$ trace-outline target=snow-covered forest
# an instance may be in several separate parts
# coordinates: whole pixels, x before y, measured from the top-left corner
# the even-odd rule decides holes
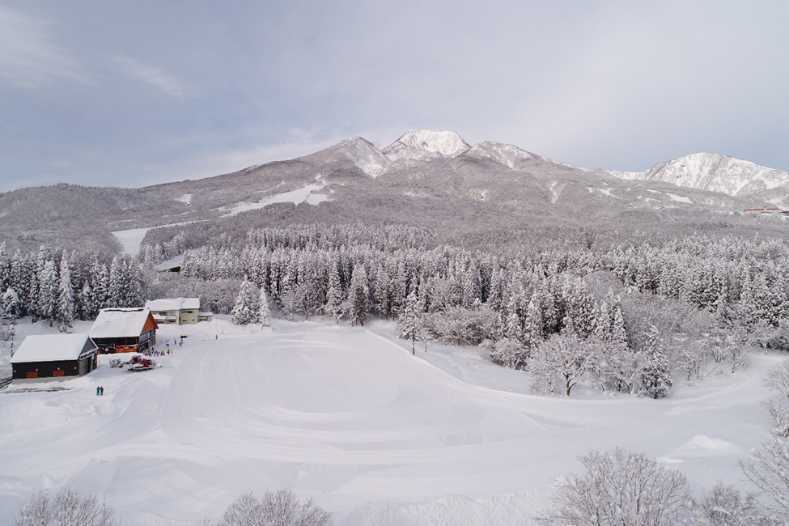
[[[30,315],[67,328],[73,318],[92,319],[101,307],[141,305],[149,296],[200,295],[204,309],[233,314],[238,323],[256,323],[271,305],[278,315],[293,318],[325,315],[353,325],[362,325],[371,317],[400,320],[402,336],[411,340],[485,346],[494,362],[533,373],[535,389],[569,396],[581,381],[606,391],[666,396],[677,374],[688,379],[701,378],[710,366],[735,372],[745,361],[744,349],[750,344],[783,346],[781,320],[789,317],[789,248],[785,241],[699,235],[680,240],[636,239],[627,242],[603,244],[581,235],[581,242],[558,242],[538,250],[508,250],[498,253],[437,244],[429,230],[403,226],[308,226],[251,230],[243,240],[226,238],[186,251],[181,275],[155,272],[152,266],[187,245],[181,233],[164,247],[145,245],[140,260],[117,256],[108,262],[97,255],[42,249],[35,253],[7,252],[0,246],[0,281],[4,318]]]

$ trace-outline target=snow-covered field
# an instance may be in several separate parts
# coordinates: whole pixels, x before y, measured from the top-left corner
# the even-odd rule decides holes
[[[706,487],[718,480],[745,485],[737,460],[767,437],[768,420],[762,403],[770,394],[763,384],[764,372],[782,358],[775,355],[753,355],[751,367],[733,376],[712,377],[699,386],[682,386],[672,399],[659,401],[631,398],[569,400],[525,395],[523,374],[492,365],[476,350],[442,347],[419,348],[417,357],[389,337],[391,326],[374,323],[372,330],[337,326],[321,322],[276,322],[272,330],[235,327],[221,319],[186,327],[165,326],[160,333],[160,343],[182,331],[189,336],[184,345],[157,370],[135,374],[103,366],[84,378],[56,382],[69,390],[54,392],[19,392],[15,384],[0,395],[0,522],[11,516],[18,503],[36,489],[66,485],[102,496],[122,514],[126,525],[191,524],[206,517],[215,517],[240,493],[289,487],[334,512],[337,524],[364,525],[523,524],[547,500],[555,477],[578,469],[577,456],[592,448],[609,448],[619,445],[643,452],[684,471],[696,487]],[[107,390],[103,399],[94,395],[99,383]]]
[[[153,229],[186,225],[201,221],[191,221],[161,225],[150,227],[139,228],[116,231],[111,232],[112,234],[121,245],[122,253],[133,256],[139,254],[141,248],[142,242],[148,231]],[[191,195],[189,203],[191,203]]]

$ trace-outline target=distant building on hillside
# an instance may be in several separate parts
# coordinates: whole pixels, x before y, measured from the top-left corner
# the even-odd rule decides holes
[[[184,262],[184,255],[179,255],[154,265],[154,269],[158,272],[165,272],[180,273]]]
[[[86,374],[95,369],[97,365],[97,347],[87,334],[52,334],[50,335],[33,335],[26,337],[11,359],[13,379],[28,379],[54,377],[79,376]]]
[[[90,336],[102,352],[106,353],[127,352],[142,352],[152,347],[156,341],[156,332],[158,326],[149,308],[107,308],[100,311],[90,331]]]
[[[146,306],[152,313],[158,323],[193,324],[200,321],[200,298],[164,298],[146,302]]]

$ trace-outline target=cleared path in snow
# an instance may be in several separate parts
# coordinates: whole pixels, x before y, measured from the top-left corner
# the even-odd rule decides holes
[[[577,457],[591,448],[628,447],[678,466],[698,485],[711,485],[715,480],[741,481],[737,463],[743,454],[766,437],[767,417],[760,403],[770,395],[762,384],[763,371],[779,358],[757,356],[751,369],[733,377],[711,379],[701,387],[683,389],[676,399],[660,401],[637,399],[573,400],[545,398],[489,388],[496,366],[484,372],[486,387],[469,383],[366,330],[313,323],[278,323],[273,333],[237,330],[219,320],[185,329],[193,333],[176,356],[164,358],[165,368],[137,375],[103,367],[87,377],[65,383],[73,390],[54,393],[0,393],[0,514],[34,489],[65,484],[101,495],[121,512],[127,524],[186,523],[217,515],[234,497],[245,492],[287,487],[309,496],[339,515],[340,524],[440,524],[430,518],[450,516],[448,509],[467,517],[479,516],[482,524],[505,524],[544,503],[555,477],[577,469]],[[105,385],[107,397],[94,397],[97,384]],[[179,329],[165,326],[163,338]]]

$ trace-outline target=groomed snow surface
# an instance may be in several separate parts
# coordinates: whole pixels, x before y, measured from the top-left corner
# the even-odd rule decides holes
[[[222,319],[191,326],[164,326],[159,333],[160,346],[183,331],[189,337],[175,355],[162,358],[163,368],[136,374],[103,366],[86,377],[58,382],[68,391],[15,392],[15,384],[0,395],[0,523],[12,516],[17,505],[37,489],[65,486],[99,495],[117,510],[127,525],[193,524],[205,518],[217,518],[232,500],[243,492],[290,488],[333,512],[337,525],[522,525],[548,501],[555,478],[578,469],[577,457],[590,449],[620,446],[643,452],[685,472],[698,489],[720,480],[746,487],[737,464],[744,454],[767,437],[768,419],[762,403],[771,395],[762,382],[767,369],[781,361],[777,355],[753,355],[751,367],[736,374],[713,377],[696,387],[680,386],[672,399],[658,401],[636,398],[568,399],[528,396],[525,374],[494,366],[478,350],[433,346],[413,357],[405,342],[393,342],[391,324],[374,324],[372,330],[315,322],[275,322],[273,329],[237,328]],[[104,385],[105,397],[95,397],[95,386]]]

